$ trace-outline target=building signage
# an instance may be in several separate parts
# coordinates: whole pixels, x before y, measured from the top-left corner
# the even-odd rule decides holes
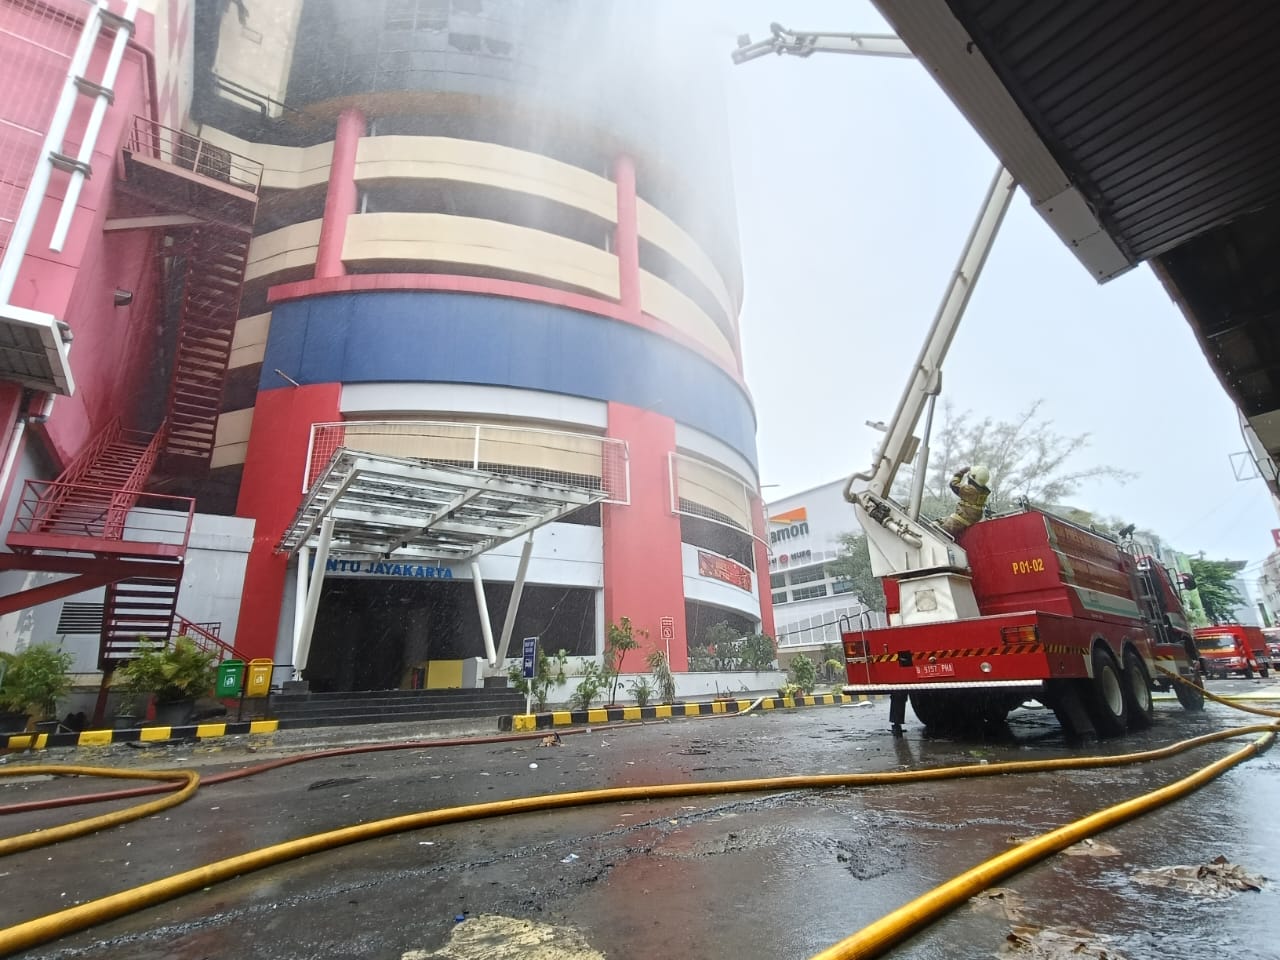
[[[807,508],[799,507],[774,516],[769,518],[769,536],[770,544],[774,545],[808,536],[810,531],[807,519]]]
[[[700,550],[698,554],[698,567],[700,576],[718,580],[729,584],[751,593],[752,570],[727,558]]]
[[[536,675],[537,641],[536,637],[523,638],[522,663],[522,676],[526,679],[533,679]]]
[[[771,566],[786,566],[808,562],[812,556],[812,550],[807,549],[793,552],[789,554],[781,554],[774,557],[771,561]]]
[[[454,579],[454,574],[450,567],[404,562],[361,560],[350,560],[330,558],[326,563],[326,572],[330,574],[364,575],[394,577],[409,579]]]

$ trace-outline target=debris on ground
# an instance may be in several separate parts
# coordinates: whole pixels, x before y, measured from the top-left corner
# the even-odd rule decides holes
[[[1239,865],[1230,863],[1223,855],[1206,864],[1162,867],[1135,872],[1134,879],[1144,885],[1170,888],[1212,899],[1224,899],[1240,892],[1260,892],[1268,878],[1262,876],[1249,874]]]
[[[1118,856],[1122,853],[1118,848],[1106,843],[1087,838],[1080,842],[1072,845],[1062,850],[1063,854],[1071,856],[1081,856],[1104,857]],[[1011,835],[1006,839],[1010,844],[1019,845],[1029,842],[1036,837],[1022,837]]]
[[[581,934],[571,927],[560,927],[533,921],[490,915],[466,917],[466,922],[453,924],[448,943],[437,951],[410,950],[401,955],[401,960],[604,960],[603,954],[591,948]]]
[[[1121,851],[1116,847],[1106,843],[1087,838],[1066,848],[1061,853],[1070,856],[1112,857],[1121,855]]]
[[[1111,946],[1111,938],[1081,928],[1071,927],[1038,928],[1029,926],[1015,926],[1010,932],[1000,950],[995,956],[999,958],[1015,957],[1032,958],[1036,960],[1076,960],[1080,958],[1093,958],[1097,960],[1127,960]]]
[[[540,744],[541,747],[545,747],[562,746],[562,741],[560,735],[557,733],[553,733],[543,737]]]
[[[569,864],[579,860],[579,855],[571,853],[564,858],[562,858],[559,862],[563,864]]]
[[[994,887],[986,890],[969,900],[974,910],[981,913],[994,914],[1012,922],[1023,920],[1025,903],[1021,895],[1010,888]]]

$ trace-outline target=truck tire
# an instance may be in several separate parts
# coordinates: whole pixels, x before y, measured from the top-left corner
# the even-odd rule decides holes
[[[1265,679],[1269,677],[1269,666],[1260,666],[1259,673],[1261,678]]]
[[[1128,721],[1130,730],[1141,730],[1149,728],[1154,720],[1154,702],[1152,696],[1151,681],[1143,660],[1132,648],[1126,648],[1123,655],[1123,674],[1124,690],[1129,716]]]
[[[922,724],[928,728],[943,729],[956,725],[957,718],[951,709],[953,705],[945,694],[913,691],[909,693],[909,701],[914,712]]]
[[[1129,717],[1128,704],[1121,672],[1111,652],[1104,645],[1100,644],[1094,648],[1091,658],[1093,670],[1093,676],[1088,688],[1089,695],[1085,704],[1098,736],[1103,738],[1116,737],[1125,733],[1128,727]]]
[[[1180,705],[1189,712],[1203,711],[1205,703],[1204,696],[1201,690],[1183,683],[1174,683],[1174,690]]]

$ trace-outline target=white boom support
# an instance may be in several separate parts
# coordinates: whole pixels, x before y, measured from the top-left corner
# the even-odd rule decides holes
[[[901,39],[891,34],[874,34],[792,31],[775,22],[770,27],[772,37],[752,44],[748,35],[739,37],[738,48],[731,54],[735,63],[740,64],[771,53],[807,57],[814,53],[834,53],[914,59],[914,55]]]
[[[892,484],[902,466],[917,456],[916,471],[924,472],[927,462],[927,431],[924,445],[913,435],[921,416],[940,392],[943,363],[1017,186],[1011,174],[1001,166],[996,172],[896,410],[869,472],[852,475],[844,491],[868,537],[873,574],[899,578],[901,623],[949,620],[977,615],[965,552],[934,524],[919,521],[921,478],[917,476],[909,507],[905,510],[891,499]],[[744,34],[732,56],[737,64],[769,54],[807,56],[817,52],[910,58],[914,55],[898,37],[890,35],[790,31],[774,22],[769,39],[754,43]],[[853,490],[856,482],[865,481],[865,489]]]

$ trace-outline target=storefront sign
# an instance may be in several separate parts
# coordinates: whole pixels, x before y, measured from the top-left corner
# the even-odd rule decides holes
[[[703,551],[698,551],[698,566],[700,576],[720,580],[750,593],[753,575],[750,569],[727,558]]]
[[[326,564],[326,572],[330,574],[363,575],[395,577],[411,579],[454,579],[454,574],[450,567],[401,562],[362,560],[348,560],[329,558]]]
[[[787,566],[791,564],[799,564],[807,562],[812,558],[812,550],[802,550],[787,554],[781,554],[772,558],[770,562],[771,567],[782,566]]]

